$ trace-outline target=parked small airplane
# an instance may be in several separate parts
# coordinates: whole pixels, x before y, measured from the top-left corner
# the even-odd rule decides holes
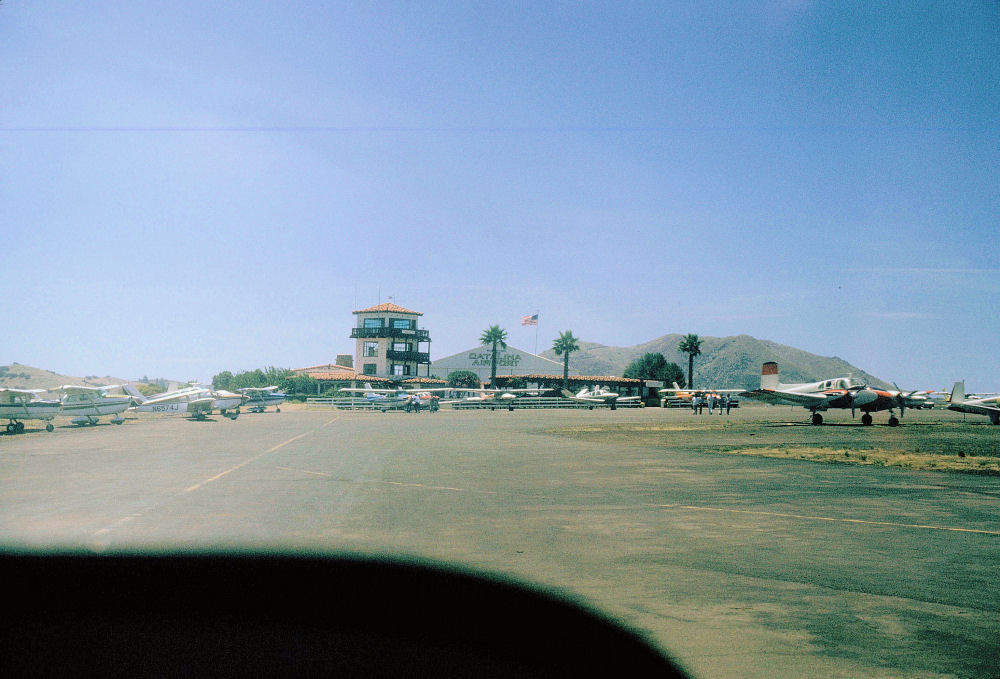
[[[711,395],[717,396],[729,393],[736,394],[745,390],[736,388],[730,389],[722,389],[708,388],[702,389],[682,388],[674,381],[672,388],[667,388],[659,389],[658,392],[663,398],[664,406],[668,398],[673,400],[690,402],[695,395],[705,397]]]
[[[284,403],[287,397],[285,393],[279,392],[277,386],[270,386],[266,387],[246,387],[237,390],[245,395],[247,399],[246,403],[249,410],[255,413],[261,413],[265,411],[268,406],[275,406],[275,412],[280,412],[280,404]]]
[[[514,401],[518,398],[529,395],[536,396],[549,390],[542,388],[522,388],[512,389],[455,387],[447,390],[473,394],[460,399],[443,401],[442,403],[480,403],[489,405],[491,410],[497,407],[505,407],[512,411],[514,410]]]
[[[391,409],[405,409],[409,411],[418,405],[433,412],[439,409],[440,399],[431,392],[448,391],[452,389],[447,387],[423,388],[389,388],[381,389],[373,388],[370,383],[366,382],[363,388],[344,388],[340,391],[352,393],[362,393],[367,400],[384,412]]]
[[[968,399],[964,391],[964,381],[955,382],[950,395],[949,410],[965,413],[969,413],[988,416],[992,425],[1000,425],[1000,396],[994,395],[984,398]]]
[[[907,402],[916,392],[890,391],[872,388],[855,382],[849,377],[834,378],[811,383],[780,384],[777,362],[767,362],[762,365],[761,386],[758,390],[740,392],[740,396],[773,404],[800,405],[812,412],[811,424],[820,425],[824,421],[820,412],[830,409],[851,409],[852,417],[857,409],[862,411],[862,425],[872,425],[872,412],[889,410],[888,424],[893,427],[900,424],[892,410],[899,408],[901,417],[907,406]]]
[[[372,387],[370,383],[366,382],[363,388],[343,388],[339,391],[350,393],[359,393],[363,394],[364,398],[384,412],[390,409],[403,408],[413,399],[407,391],[400,389],[377,389]]]
[[[108,385],[100,387],[71,385],[64,385],[58,388],[62,393],[61,402],[62,414],[72,416],[72,423],[76,425],[97,424],[99,417],[105,415],[113,415],[111,422],[115,424],[122,424],[125,420],[119,415],[133,404],[133,399],[128,396],[112,396],[108,395],[109,390],[121,388],[123,385]]]
[[[224,416],[234,421],[240,414],[240,407],[247,399],[243,394],[235,393],[225,390],[212,390],[211,393],[214,399],[213,404],[213,409],[218,411]]]
[[[621,396],[617,393],[609,391],[603,386],[596,386],[591,389],[584,388],[576,394],[564,388],[561,392],[565,398],[581,402],[585,402],[593,404],[605,404],[609,405],[611,410],[615,410],[618,403],[637,401],[641,400],[641,396]]]
[[[23,420],[39,420],[46,421],[45,429],[49,432],[53,431],[54,427],[50,420],[62,413],[61,405],[58,400],[40,399],[38,395],[46,390],[31,390],[0,387],[0,419],[9,419],[6,429],[8,434],[19,434],[24,432],[25,428]]]
[[[167,414],[188,414],[194,419],[203,420],[212,413],[216,399],[209,390],[201,387],[191,386],[166,392],[146,398],[131,385],[123,385],[124,390],[131,395],[136,403],[133,408],[141,412],[149,412]],[[231,420],[236,418],[226,414]]]

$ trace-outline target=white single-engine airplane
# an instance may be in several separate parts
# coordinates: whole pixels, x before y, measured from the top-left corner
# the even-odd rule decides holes
[[[237,390],[246,396],[248,409],[252,412],[257,413],[261,413],[265,411],[267,406],[275,406],[275,412],[280,412],[280,404],[284,403],[286,399],[286,394],[279,392],[277,386],[270,386],[266,387],[246,387]]]
[[[432,392],[453,390],[448,387],[422,388],[395,388],[377,389],[372,387],[370,383],[366,382],[363,388],[344,388],[339,391],[351,393],[362,393],[366,399],[383,412],[392,409],[401,409],[412,410],[416,404],[433,412],[439,409],[439,397],[433,395]],[[414,396],[418,398],[414,402]]]
[[[41,420],[46,421],[45,429],[49,432],[53,431],[54,427],[50,420],[62,413],[61,405],[58,400],[47,400],[39,398],[38,394],[42,393],[46,390],[34,390],[7,388],[0,387],[0,419],[9,419],[6,429],[8,434],[19,434],[24,432],[25,428],[23,420]]]
[[[515,400],[524,396],[537,396],[549,390],[545,388],[518,388],[514,389],[488,388],[452,387],[443,390],[472,394],[463,398],[452,400],[442,401],[442,403],[480,403],[489,406],[492,411],[497,407],[505,407],[513,412]]]
[[[133,408],[141,412],[148,412],[166,414],[187,414],[194,419],[203,420],[212,413],[216,399],[208,389],[195,386],[186,387],[146,398],[130,384],[122,387],[132,396],[136,403]]]
[[[758,390],[740,392],[739,396],[763,401],[771,404],[800,405],[812,412],[811,423],[820,426],[824,420],[820,412],[830,409],[851,409],[852,417],[857,409],[862,411],[862,425],[869,426],[873,423],[872,412],[888,410],[890,415],[888,423],[892,428],[900,423],[892,411],[898,407],[901,417],[909,402],[919,391],[908,392],[877,389],[855,382],[849,377],[834,378],[812,383],[780,384],[777,362],[767,362],[762,365],[761,386]]]
[[[584,388],[576,394],[566,389],[562,389],[562,393],[565,398],[576,401],[594,404],[604,404],[609,405],[611,410],[615,410],[618,403],[637,401],[641,400],[641,396],[620,396],[618,393],[609,391],[603,386],[596,386],[591,389]]]
[[[988,416],[992,425],[1000,425],[1000,396],[992,395],[988,397],[971,399],[966,397],[964,389],[964,381],[959,381],[954,384],[947,409],[959,412]]]
[[[98,417],[106,415],[113,415],[111,422],[115,424],[122,424],[125,420],[119,415],[133,404],[133,399],[128,396],[112,396],[108,395],[109,390],[121,388],[123,385],[108,385],[99,387],[72,385],[64,385],[58,388],[62,393],[61,402],[62,414],[72,417],[72,423],[76,425],[94,425],[98,423]]]
[[[710,395],[714,395],[718,396],[723,394],[732,393],[737,394],[745,390],[737,388],[728,389],[702,388],[682,388],[674,381],[672,388],[667,388],[659,389],[658,392],[661,396],[682,401],[691,402],[695,396],[706,397]],[[664,398],[664,406],[668,398]]]
[[[217,410],[224,416],[235,421],[240,414],[240,407],[247,399],[243,394],[231,392],[226,390],[212,390],[211,393],[214,399],[213,404],[213,409]]]

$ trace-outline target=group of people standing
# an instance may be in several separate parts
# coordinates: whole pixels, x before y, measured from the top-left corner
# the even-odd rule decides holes
[[[723,410],[725,410],[725,414],[729,415],[731,407],[731,399],[725,394],[719,396],[713,393],[702,395],[697,394],[692,397],[691,405],[694,414],[702,414],[707,402],[709,410],[709,415],[714,414],[715,409],[718,408],[719,414],[723,414]]]

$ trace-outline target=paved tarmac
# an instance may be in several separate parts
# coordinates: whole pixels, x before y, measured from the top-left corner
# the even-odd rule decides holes
[[[558,429],[592,423],[649,424],[686,416],[681,412],[663,410],[368,413],[283,408],[283,412],[197,422],[175,417],[137,416],[121,426],[59,427],[49,435],[31,425],[24,436],[0,435],[0,540],[14,546],[84,548],[88,550],[275,547],[404,553],[514,576],[584,601],[650,636],[698,677],[1000,677],[1000,478],[822,464],[672,449],[668,431],[659,446],[612,445],[563,436]],[[737,417],[754,418],[751,408]]]

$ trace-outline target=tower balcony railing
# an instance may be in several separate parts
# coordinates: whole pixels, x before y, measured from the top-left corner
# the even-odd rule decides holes
[[[429,352],[408,351],[399,351],[390,349],[386,351],[386,356],[390,361],[403,362],[414,362],[420,364],[426,364],[430,363],[430,356]]]
[[[360,338],[364,339],[375,338],[408,338],[423,342],[430,340],[428,330],[420,329],[411,329],[384,327],[376,328],[370,328],[356,327],[351,330],[351,338]]]

